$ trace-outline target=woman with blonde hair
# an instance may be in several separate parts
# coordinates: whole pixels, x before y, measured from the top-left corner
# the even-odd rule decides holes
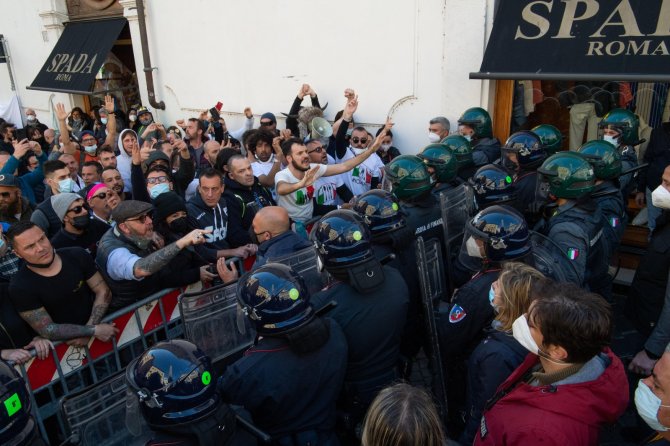
[[[491,329],[484,340],[475,348],[468,361],[468,375],[466,403],[466,427],[459,439],[460,444],[471,444],[480,425],[481,416],[486,402],[494,395],[497,388],[524,360],[529,352],[512,337],[512,324],[518,317],[527,312],[531,302],[534,288],[544,285],[546,279],[539,271],[525,264],[516,262],[504,263],[498,278],[491,287],[489,298],[496,314]]]
[[[362,440],[362,446],[445,446],[445,438],[442,426],[435,405],[430,396],[423,390],[405,383],[401,383],[383,389],[372,402],[366,415],[363,429]]]

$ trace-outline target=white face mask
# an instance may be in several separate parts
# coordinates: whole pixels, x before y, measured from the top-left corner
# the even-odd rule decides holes
[[[383,152],[387,152],[391,146],[391,144],[383,144],[381,145],[381,149]]]
[[[531,334],[529,326],[525,315],[522,315],[514,321],[512,328],[513,336],[515,340],[530,352],[536,355],[540,354],[539,353],[539,348],[537,344],[533,338]]]
[[[91,155],[95,155],[97,149],[97,145],[95,144],[91,146],[84,146],[85,152]]]
[[[107,118],[101,118],[100,120],[102,124],[107,124],[108,120]]]
[[[664,432],[669,430],[669,428],[662,425],[658,420],[657,415],[660,407],[670,407],[670,406],[661,404],[661,401],[644,382],[640,380],[636,389],[635,398],[634,398],[637,411],[641,418],[654,430],[660,432]]]
[[[618,146],[618,138],[610,135],[604,135],[603,138],[603,140],[610,143],[616,147]]]
[[[466,245],[467,253],[470,257],[481,258],[482,258],[481,251],[479,246],[474,238],[475,237],[470,236],[466,242]]]
[[[136,115],[130,115],[129,118],[130,121],[132,122],[136,121],[137,118]]]
[[[36,121],[36,116],[32,115],[28,115],[26,116],[27,120],[27,121],[31,122]]]
[[[472,138],[473,137],[469,134],[465,134],[463,135],[462,135],[466,140],[470,142]]]
[[[355,155],[359,155],[363,153],[368,149],[364,148],[356,148],[352,146],[350,146],[350,148],[354,153]]]
[[[429,131],[428,138],[431,143],[436,143],[440,141],[440,136],[437,134]]]
[[[653,206],[664,209],[670,209],[670,193],[663,185],[659,185],[652,193],[652,202]]]

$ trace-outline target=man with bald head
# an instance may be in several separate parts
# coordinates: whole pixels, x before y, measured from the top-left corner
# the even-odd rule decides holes
[[[214,168],[215,166],[218,153],[221,151],[221,145],[215,140],[208,140],[204,145],[203,155],[209,164],[209,168],[210,167]]]
[[[253,220],[250,235],[252,238],[252,242],[258,244],[258,250],[256,254],[256,261],[253,266],[252,270],[264,265],[268,260],[287,255],[302,250],[312,245],[309,242],[291,230],[289,216],[285,208],[277,206],[268,206],[259,210],[256,214]]]

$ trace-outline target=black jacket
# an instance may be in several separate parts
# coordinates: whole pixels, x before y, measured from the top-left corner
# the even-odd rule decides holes
[[[649,163],[648,167],[640,171],[638,178],[638,190],[643,191],[647,188],[652,191],[661,184],[661,178],[664,170],[670,163],[670,122],[666,122],[659,127],[653,129],[651,133],[650,140],[644,155],[644,163]]]
[[[272,206],[276,205],[270,192],[259,183],[257,178],[254,176],[254,185],[250,187],[244,186],[226,176],[225,179],[225,190],[223,196],[226,202],[228,211],[228,237],[231,247],[235,248],[252,242],[251,241],[248,231],[251,225],[257,209],[267,206]]]

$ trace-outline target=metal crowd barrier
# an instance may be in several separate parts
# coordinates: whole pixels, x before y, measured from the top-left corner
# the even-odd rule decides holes
[[[269,258],[268,263],[272,262],[285,264],[289,266],[297,273],[302,276],[311,295],[321,291],[324,287],[328,285],[329,279],[328,273],[324,271],[320,271],[318,265],[319,262],[316,250],[312,245],[300,251],[276,258]]]
[[[70,346],[63,342],[56,343],[48,358],[41,360],[35,357],[26,364],[15,366],[26,382],[30,395],[33,412],[43,437],[51,444],[59,444],[72,435],[68,429],[66,423],[58,409],[60,400],[64,397],[102,381],[124,370],[127,365],[151,345],[162,340],[183,337],[184,332],[178,302],[179,290],[171,289],[156,293],[130,306],[104,317],[103,322],[114,322],[120,333],[110,342],[103,342],[93,338],[89,345],[82,348]]]

